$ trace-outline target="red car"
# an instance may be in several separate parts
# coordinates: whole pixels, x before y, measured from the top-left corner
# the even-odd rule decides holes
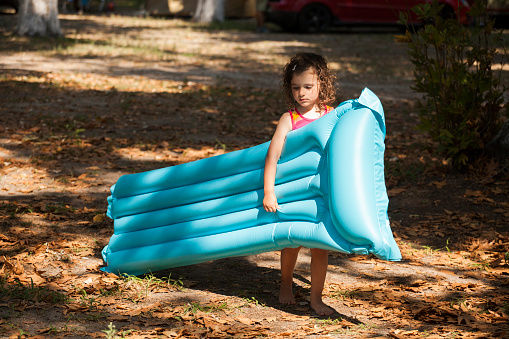
[[[331,25],[354,24],[396,24],[399,19],[399,11],[408,11],[411,15],[411,22],[418,24],[416,17],[410,10],[414,6],[427,0],[310,0],[269,0],[266,14],[266,21],[276,23],[286,30],[291,31],[298,31],[308,33],[315,33],[324,31]],[[467,24],[469,4],[466,0],[439,0],[444,6],[444,15],[456,15],[462,23]]]

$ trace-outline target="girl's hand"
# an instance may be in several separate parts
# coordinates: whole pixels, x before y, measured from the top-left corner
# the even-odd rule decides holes
[[[273,193],[268,193],[270,194],[265,194],[263,201],[263,205],[264,209],[268,212],[274,213],[280,208],[277,202],[277,199],[275,194]]]

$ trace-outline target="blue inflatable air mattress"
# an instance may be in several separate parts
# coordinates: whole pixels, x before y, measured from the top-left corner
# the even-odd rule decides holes
[[[385,120],[382,106],[378,98],[368,89],[364,89],[359,99],[345,101],[329,114],[302,128],[289,133],[277,169],[275,190],[281,210],[276,213],[268,213],[262,208],[264,164],[269,142],[246,149],[171,167],[122,176],[112,188],[107,215],[114,220],[114,234],[102,253],[106,266],[104,271],[137,275],[173,267],[184,266],[231,256],[241,256],[300,246],[357,254],[372,254],[384,260],[401,260],[401,254],[392,234],[387,214],[388,202],[384,178]]]

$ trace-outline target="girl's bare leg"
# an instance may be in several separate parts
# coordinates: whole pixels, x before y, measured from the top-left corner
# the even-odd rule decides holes
[[[296,304],[295,297],[292,290],[293,284],[293,274],[297,259],[300,248],[286,248],[281,250],[281,281],[279,299],[280,303],[288,305]]]
[[[311,299],[310,298],[311,308],[320,316],[329,315],[333,314],[334,310],[325,305],[322,300],[322,294],[326,277],[328,265],[328,251],[321,249],[311,249]]]

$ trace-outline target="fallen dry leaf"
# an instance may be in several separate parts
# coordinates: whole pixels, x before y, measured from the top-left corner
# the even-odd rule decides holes
[[[467,189],[464,194],[465,197],[484,197],[485,195],[480,191],[475,191],[468,189]]]
[[[24,273],[24,269],[20,262],[19,263],[19,258],[16,258],[16,262],[15,264],[11,263],[4,255],[4,262],[5,268],[3,269],[7,269],[15,275],[20,275]]]
[[[93,221],[95,223],[102,223],[105,219],[105,215],[103,214],[98,214],[94,216]]]
[[[406,191],[408,189],[406,188],[391,188],[393,189],[389,189],[388,192],[387,191],[389,197],[393,197],[402,193]]]
[[[435,181],[431,183],[431,184],[436,186],[438,189],[442,189],[443,187],[447,186],[447,180],[443,180],[445,181]]]

